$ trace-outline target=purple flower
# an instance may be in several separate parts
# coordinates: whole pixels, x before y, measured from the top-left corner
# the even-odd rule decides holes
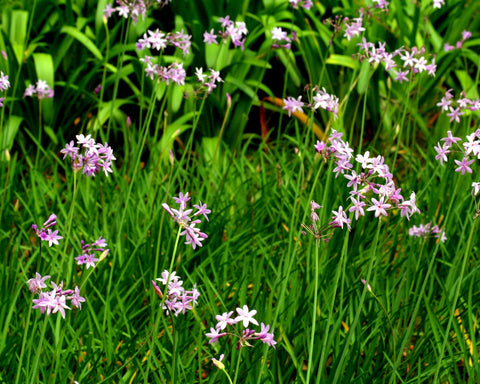
[[[43,241],[49,241],[49,246],[50,248],[53,244],[58,245],[58,240],[64,238],[58,235],[58,230],[52,231],[50,228],[56,225],[56,215],[52,214],[43,225],[43,227],[39,230],[36,224],[33,224],[32,227],[38,237]]]
[[[426,225],[421,224],[417,227],[416,225],[409,229],[409,235],[412,236],[425,238],[434,237],[438,239],[442,242],[446,242],[447,238],[444,231],[439,229],[438,225],[433,226],[432,222],[425,224]]]
[[[90,176],[94,176],[102,170],[108,178],[108,174],[113,172],[111,168],[112,162],[115,158],[112,148],[108,146],[108,143],[102,144],[94,142],[96,141],[89,135],[85,136],[82,134],[76,136],[77,140],[77,145],[80,147],[75,147],[75,143],[73,140],[66,144],[65,148],[59,151],[64,154],[64,159],[69,156],[71,159],[73,171],[76,172],[83,169],[83,174]],[[79,154],[80,148],[85,151],[81,154]]]
[[[459,165],[459,167],[455,169],[455,172],[461,172],[462,175],[466,174],[465,173],[465,172],[472,173],[472,169],[468,166],[471,165],[474,161],[474,159],[468,161],[468,159],[467,157],[463,157],[462,161],[454,160],[457,165]]]
[[[206,204],[202,204],[200,200],[199,202],[199,205],[194,205],[194,209],[195,207],[197,209],[197,213],[196,211],[193,216],[196,216],[202,214],[205,218],[208,222],[209,220],[207,215],[211,213],[211,209],[207,209],[207,205]]]
[[[218,341],[219,338],[224,336],[228,334],[226,333],[220,333],[219,330],[216,329],[211,327],[209,333],[206,333],[206,336],[210,339],[209,342],[210,344],[214,344],[214,347]]]
[[[345,224],[346,225],[348,230],[351,231],[350,220],[351,219],[347,218],[346,214],[343,210],[343,206],[339,206],[339,207],[338,211],[331,211],[334,215],[331,222],[330,223],[331,226],[335,227],[339,227],[343,229],[343,225]]]
[[[390,208],[391,206],[392,205],[384,202],[384,198],[383,196],[378,200],[372,197],[371,202],[372,200],[373,205],[368,208],[367,207],[367,211],[375,211],[375,217],[380,217],[381,215],[386,216],[388,216],[386,209]]]
[[[318,91],[316,95],[312,98],[315,103],[313,106],[313,109],[321,108],[333,113],[336,120],[338,114],[339,100],[335,95],[331,95],[327,93],[324,88]]]
[[[217,36],[214,32],[214,31],[213,27],[210,32],[207,31],[203,33],[204,38],[203,42],[208,44],[209,45],[214,44],[218,44],[218,42],[216,40]]]
[[[51,277],[48,275],[42,277],[37,271],[36,273],[36,277],[28,280],[27,283],[29,286],[29,290],[33,293],[38,293],[44,288],[46,288],[45,280],[49,279]]]
[[[74,308],[78,308],[81,309],[81,303],[86,301],[85,298],[84,298],[80,296],[80,292],[78,286],[76,286],[74,292],[74,294],[70,297],[71,303]]]
[[[288,111],[288,115],[291,116],[291,113],[295,113],[297,111],[303,113],[303,109],[301,108],[305,105],[304,104],[301,100],[302,96],[299,96],[297,100],[289,96],[285,99],[283,99],[283,103],[284,103],[283,109],[287,110]]]
[[[262,341],[264,343],[275,348],[275,344],[278,343],[272,338],[274,337],[273,333],[268,333],[269,329],[270,329],[270,325],[266,325],[263,323],[261,323],[261,331],[258,333],[254,333],[254,335],[257,339]]]
[[[49,292],[40,292],[38,299],[33,299],[32,301],[34,304],[33,309],[40,309],[41,312],[49,315],[52,313],[60,312],[63,318],[65,318],[65,309],[70,309],[66,304],[66,296],[74,292],[71,290],[64,291],[62,282],[59,286],[52,282],[53,290]]]
[[[86,244],[83,239],[81,242],[82,250],[82,254],[76,257],[77,265],[81,265],[86,264],[86,269],[89,269],[90,267],[95,268],[97,262],[103,260],[109,252],[109,249],[105,249],[107,245],[106,241],[100,236],[98,240],[91,244]],[[96,258],[94,252],[101,252],[99,258]]]
[[[252,317],[258,312],[255,310],[249,311],[248,305],[244,305],[243,308],[237,308],[236,310],[238,314],[238,315],[235,319],[236,322],[242,321],[244,327],[247,327],[249,323],[253,324],[258,325],[258,322]]]
[[[458,123],[460,122],[460,116],[465,114],[462,111],[461,113],[460,108],[455,108],[449,107],[450,113],[446,113],[448,114],[446,115],[450,117],[450,122],[455,121]]]
[[[53,232],[49,229],[47,229],[47,233],[45,239],[43,239],[49,242],[49,247],[53,246],[51,245],[53,244],[57,245],[59,244],[58,241],[59,239],[63,239],[63,237],[58,235],[58,230],[53,231]]]
[[[399,70],[398,72],[394,71],[393,72],[395,76],[394,80],[400,82],[398,83],[402,83],[404,81],[408,82],[409,80],[409,78],[407,77],[409,73],[409,70],[405,71],[401,71]]]
[[[139,17],[145,18],[147,13],[148,9],[158,6],[162,7],[169,3],[172,0],[158,0],[154,1],[136,0],[116,0],[117,7],[112,7],[109,5],[107,5],[103,12],[104,12],[105,17],[109,18],[116,11],[120,17],[127,18],[131,18],[134,24],[138,21]]]
[[[236,309],[238,316],[234,319],[231,318],[233,311],[225,312],[221,315],[215,315],[218,322],[215,328],[211,327],[210,332],[205,335],[210,339],[208,342],[215,345],[221,337],[228,335],[238,337],[237,350],[244,346],[251,346],[249,342],[251,340],[259,340],[271,346],[275,346],[276,342],[273,333],[269,333],[270,326],[263,323],[261,323],[261,330],[258,332],[252,329],[247,328],[250,323],[258,326],[258,322],[252,317],[258,312],[255,310],[249,310],[248,306],[245,305],[241,308]],[[237,324],[242,324],[244,328],[240,333],[238,329],[228,332],[223,332],[226,328],[235,326]]]
[[[47,98],[51,98],[54,96],[54,92],[52,88],[43,80],[38,80],[36,84],[36,86],[30,85],[27,87],[24,93],[24,97],[31,97],[35,96],[39,99]]]
[[[355,18],[353,23],[349,24],[345,23],[346,28],[344,36],[349,40],[352,38],[361,34],[361,32],[365,31],[365,28],[362,27],[363,15],[359,15],[361,16],[359,18]]]
[[[440,164],[443,165],[443,162],[447,162],[448,160],[447,154],[449,154],[450,153],[449,148],[450,148],[446,143],[442,146],[441,147],[439,142],[438,145],[438,146],[433,148],[437,151],[437,155],[435,157],[436,160],[440,160]]]
[[[187,310],[192,310],[194,306],[198,304],[198,299],[200,295],[194,284],[192,290],[186,290],[183,286],[183,281],[176,275],[175,271],[170,273],[166,270],[162,273],[162,277],[155,279],[167,287],[165,294],[166,295],[163,307],[167,314],[172,313],[177,317],[180,313],[185,314]],[[164,294],[155,282],[153,280],[152,283],[158,296],[163,298]]]
[[[442,138],[441,141],[445,141],[445,145],[449,147],[454,144],[458,141],[462,140],[461,139],[457,137],[453,137],[451,131],[449,131],[447,132],[447,136],[446,138]]]
[[[0,72],[0,91],[5,91],[10,87],[10,83],[8,79],[8,75],[4,75],[4,73],[2,72]]]
[[[231,317],[233,313],[233,311],[229,311],[231,312],[225,312],[221,315],[216,315],[215,317],[218,322],[216,326],[216,329],[220,329],[221,330],[225,329],[228,325],[232,325],[236,323],[237,321]]]
[[[187,201],[190,200],[188,191],[186,194],[180,193],[179,197],[174,197],[175,202],[180,205],[179,209],[172,208],[167,204],[163,202],[162,206],[172,218],[176,222],[184,229],[180,234],[186,238],[185,244],[191,244],[194,250],[197,246],[201,247],[204,239],[208,237],[208,236],[195,226],[202,221],[198,219],[192,220],[192,217],[203,215],[208,220],[208,215],[211,211],[207,207],[207,205],[199,202],[199,205],[193,205],[197,210],[191,218],[190,215],[193,210],[189,209],[185,210]]]

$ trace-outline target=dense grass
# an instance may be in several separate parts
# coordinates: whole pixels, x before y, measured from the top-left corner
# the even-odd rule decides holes
[[[442,167],[436,159],[435,145],[450,130],[461,139],[477,129],[478,112],[469,112],[454,123],[436,105],[450,87],[455,96],[478,99],[479,5],[475,2],[448,1],[441,9],[434,9],[431,2],[392,1],[387,13],[369,7],[371,2],[316,2],[311,10],[295,9],[285,1],[173,1],[163,8],[152,10],[135,24],[114,14],[105,24],[101,18],[106,0],[2,1],[0,48],[8,58],[0,60],[0,69],[11,82],[0,116],[0,218],[0,290],[0,383],[227,383],[229,378],[210,361],[225,353],[225,369],[236,383],[447,383],[480,381],[477,325],[479,302],[478,222],[476,201],[471,194],[471,183],[477,180],[478,160],[472,164],[473,174],[459,175],[452,158]],[[347,180],[334,174],[335,164],[326,161],[313,149],[317,139],[326,139],[333,129],[342,132],[356,154],[366,152],[384,156],[405,199],[415,190],[420,214],[408,220],[396,208],[379,220],[370,212],[352,223],[352,230],[335,228],[328,243],[301,234],[303,224],[310,224],[310,201],[321,204],[320,223],[330,223],[333,210],[349,207]],[[360,36],[347,41],[342,30],[334,34],[335,17],[356,18],[364,7],[363,34],[371,43],[386,42],[389,52],[402,47],[425,46],[425,55],[436,56],[436,77],[420,74],[406,83],[395,82],[382,66],[359,59]],[[158,84],[146,77],[135,42],[150,28],[168,32],[183,29],[192,35],[192,54],[185,56],[169,47],[161,56],[164,64],[182,61],[188,77],[185,86]],[[215,315],[244,306],[257,310],[256,319],[273,327],[275,349],[259,342],[237,350],[235,338],[210,345],[205,334],[216,324]],[[88,134],[112,146],[116,159],[111,176],[77,174],[59,151],[78,134]],[[176,242],[178,227],[161,205],[181,193],[191,192],[193,203],[206,202],[212,212],[200,228],[209,235],[200,249]],[[79,286],[86,302],[78,309],[48,316],[32,308],[34,296],[26,283],[37,272],[68,288]],[[201,295],[197,307],[178,317],[165,316],[151,282],[172,264],[187,288],[196,283]],[[289,116],[275,98],[298,97],[311,101],[315,85],[340,98],[339,118],[324,110]],[[228,44],[204,45],[203,31],[220,28],[219,16],[245,21],[249,31],[243,51]],[[102,236],[111,252],[91,270],[76,265],[75,259],[81,252],[81,239],[91,243]],[[208,97],[195,93],[195,67],[218,69],[224,80]],[[61,244],[50,247],[33,233],[32,224],[41,226],[51,213],[56,213]],[[446,242],[409,236],[409,228],[430,222],[439,225],[448,238]],[[41,78],[54,87],[55,97],[41,100],[23,97],[24,89]],[[291,49],[271,49],[271,29],[278,26],[297,34]],[[463,29],[474,32],[461,49],[445,52],[442,45],[460,40]]]

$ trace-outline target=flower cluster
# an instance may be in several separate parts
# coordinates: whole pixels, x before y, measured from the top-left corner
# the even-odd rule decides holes
[[[283,100],[284,105],[283,109],[287,110],[289,116],[297,111],[303,113],[303,107],[308,107],[316,110],[319,108],[324,109],[334,114],[334,118],[337,118],[338,114],[339,99],[335,95],[331,95],[326,92],[324,87],[322,90],[315,88],[314,91],[316,94],[313,98],[313,104],[307,104],[302,101],[301,102],[302,96],[300,96],[296,99],[289,96]]]
[[[152,283],[158,296],[164,300],[163,308],[168,316],[171,312],[177,317],[180,313],[185,314],[187,310],[192,310],[194,306],[198,304],[198,298],[200,294],[196,288],[195,284],[191,290],[187,290],[182,286],[183,282],[176,274],[176,272],[170,272],[166,270],[160,275],[163,277],[155,279],[160,282],[165,286],[167,286],[165,297],[164,295],[156,283],[152,279]]]
[[[389,4],[389,2],[384,0],[373,0],[374,6],[374,8],[383,9],[387,9]]]
[[[210,45],[213,43],[218,45],[217,37],[225,41],[226,41],[229,36],[235,47],[239,47],[243,50],[246,37],[248,33],[245,22],[237,21],[233,22],[228,15],[219,19],[220,23],[221,21],[222,30],[215,34],[213,27],[210,32],[206,31],[204,33],[204,43]]]
[[[295,38],[287,36],[287,32],[283,31],[280,27],[274,27],[271,32],[272,34],[272,48],[281,48],[290,49],[291,47],[291,41]]]
[[[385,43],[378,42],[378,48],[372,43],[363,38],[363,42],[358,44],[361,48],[361,53],[360,60],[367,59],[369,63],[375,63],[373,64],[383,63],[385,66],[385,70],[390,72],[395,81],[401,83],[404,81],[409,81],[408,75],[411,73],[421,73],[425,71],[431,76],[435,76],[436,70],[435,58],[434,56],[430,64],[424,56],[425,52],[424,46],[420,49],[414,47],[410,49],[402,47],[390,53],[385,48]],[[397,68],[400,63],[402,68],[397,71],[393,68]],[[397,57],[401,60],[397,63],[394,59]]]
[[[190,217],[193,210],[191,209],[186,209],[186,202],[190,199],[188,191],[186,194],[180,193],[178,197],[174,197],[175,202],[180,205],[178,209],[171,208],[167,203],[163,203],[162,206],[179,226],[185,230],[180,233],[180,235],[185,236],[186,240],[185,244],[191,244],[194,250],[198,246],[202,246],[202,241],[208,237],[205,233],[201,232],[199,228],[195,228],[197,224],[201,223],[201,219],[194,218],[202,214],[208,222],[208,214],[212,211],[207,208],[207,204],[202,204],[200,200],[198,205],[194,205],[197,211]]]
[[[445,0],[433,0],[433,7],[436,8],[441,8],[444,4],[445,6]]]
[[[438,225],[433,225],[431,222],[424,225],[420,223],[420,226],[414,226],[409,229],[409,235],[424,238],[433,237],[437,238],[444,243],[447,239],[445,232],[438,227]]]
[[[224,82],[223,81],[223,80],[220,76],[220,72],[212,69],[210,69],[210,74],[208,75],[203,73],[203,68],[196,68],[195,75],[196,73],[197,81],[199,82],[203,85],[202,86],[206,88],[206,92],[209,93],[215,88],[217,87],[216,83]]]
[[[322,208],[319,204],[312,200],[310,204],[311,206],[311,211],[310,215],[311,223],[309,226],[302,224],[302,235],[310,234],[316,241],[318,246],[321,239],[323,242],[329,241],[334,232],[327,231],[332,228],[330,224],[320,225],[320,220],[316,210]],[[350,221],[345,215],[345,224],[350,225]]]
[[[455,170],[455,172],[459,172],[463,175],[466,173],[472,173],[470,166],[476,159],[480,159],[480,129],[477,129],[476,131],[466,136],[466,141],[460,144],[457,144],[461,139],[452,135],[451,131],[447,131],[447,137],[440,139],[445,143],[441,144],[439,141],[436,147],[434,147],[437,153],[435,159],[440,161],[440,164],[443,165],[443,163],[448,161],[447,155],[452,152],[462,153],[462,161],[454,159],[454,163],[458,166]],[[452,149],[453,145],[455,145],[456,150]],[[474,191],[475,189],[475,185],[473,185]]]
[[[205,335],[210,339],[209,343],[216,345],[219,339],[224,336],[231,335],[237,337],[238,340],[236,348],[239,349],[245,346],[251,346],[248,340],[259,340],[270,346],[275,346],[276,342],[273,333],[269,333],[270,325],[261,324],[261,328],[260,332],[247,328],[250,323],[259,326],[258,321],[253,316],[258,312],[255,310],[249,310],[248,306],[244,304],[243,308],[236,308],[237,316],[233,319],[233,311],[225,312],[221,315],[216,315],[217,324],[216,324],[215,328],[211,327],[210,332]],[[242,323],[244,329],[240,332],[234,325],[239,323]],[[233,330],[229,332],[225,331],[227,327],[233,328]]]
[[[81,265],[85,264],[87,269],[91,268],[89,267],[95,268],[95,263],[105,258],[109,251],[109,249],[104,249],[107,245],[104,238],[103,240],[101,236],[92,244],[85,244],[84,240],[81,240],[82,254],[76,257],[77,265]],[[101,252],[100,258],[96,258],[94,252]]]
[[[131,17],[134,23],[138,22],[138,17],[141,16],[145,18],[147,11],[150,7],[157,6],[163,6],[169,3],[172,0],[115,0],[118,6],[112,7],[109,3],[103,11],[106,18],[109,18],[115,11],[122,17],[126,18]]]
[[[2,72],[0,72],[0,92],[6,91],[10,86],[10,83],[8,79],[8,75],[4,75],[4,73]],[[4,97],[0,97],[0,107],[4,107],[3,102],[5,98]]]
[[[51,282],[53,289],[49,291],[43,291],[43,289],[47,287],[45,281],[51,277],[49,276],[42,277],[37,271],[36,277],[28,280],[27,283],[31,292],[39,295],[38,299],[33,299],[34,304],[33,309],[40,309],[41,312],[48,314],[59,312],[65,319],[65,309],[72,309],[67,306],[67,300],[70,300],[72,307],[81,309],[81,303],[85,302],[85,298],[81,297],[78,286],[76,286],[74,290],[71,289],[63,290],[63,282],[58,285],[53,282]]]
[[[363,19],[363,13],[361,9],[360,13],[360,17],[356,18],[354,18],[352,23],[348,24],[348,18],[344,18],[345,32],[344,37],[346,37],[349,42],[351,38],[358,36],[366,29],[362,27]]]
[[[79,154],[79,147],[75,147],[75,143],[73,140],[64,147],[60,152],[64,154],[63,159],[70,157],[72,162],[72,166],[75,172],[76,172],[83,168],[83,173],[89,176],[93,176],[101,170],[104,170],[106,177],[110,173],[112,173],[111,165],[113,160],[116,160],[113,154],[112,148],[106,143],[104,144],[96,143],[94,139],[89,135],[85,136],[82,134],[76,136],[77,141],[77,145],[81,146],[85,150],[84,154]]]
[[[173,63],[166,67],[164,66],[160,66],[156,63],[152,63],[152,57],[148,56],[140,60],[148,65],[145,70],[148,77],[150,77],[153,81],[155,78],[159,81],[164,81],[168,85],[171,81],[178,85],[184,85],[185,83],[186,73],[183,67],[183,63]]]
[[[464,92],[461,93],[462,97],[456,100],[453,99],[452,89],[448,89],[445,93],[440,102],[436,104],[439,107],[441,107],[442,113],[447,112],[447,116],[450,117],[450,122],[456,121],[458,124],[460,121],[460,116],[464,115],[466,111],[475,111],[480,110],[480,100],[474,100],[466,98]]]
[[[328,140],[330,145],[318,140],[314,148],[326,159],[333,158],[336,166],[333,170],[337,178],[341,173],[348,181],[347,187],[351,187],[350,196],[351,206],[347,211],[355,213],[355,220],[364,215],[364,206],[367,211],[374,211],[375,217],[388,216],[387,211],[394,208],[400,209],[400,214],[408,219],[415,213],[421,213],[416,206],[415,192],[411,193],[409,200],[405,200],[400,193],[401,189],[396,187],[393,176],[384,160],[384,156],[371,157],[368,151],[363,154],[357,154],[355,160],[361,167],[362,171],[358,174],[352,169],[353,149],[349,147],[349,144],[341,139],[343,134],[333,130]],[[333,216],[330,226],[343,228],[344,223],[350,231],[350,221],[341,205],[337,211],[333,211]]]
[[[289,0],[289,2],[293,7],[294,9],[298,9],[299,7],[300,6],[307,10],[311,9],[312,5],[313,7],[313,2],[310,0]]]
[[[190,53],[191,41],[190,41],[192,36],[184,33],[183,28],[180,32],[170,33],[165,33],[157,29],[155,31],[147,30],[147,33],[144,33],[143,37],[138,40],[136,44],[137,49],[144,50],[145,48],[152,49],[159,51],[162,51],[169,45],[173,46],[182,50],[184,56]]]
[[[451,51],[455,49],[460,49],[465,41],[472,36],[472,33],[468,31],[464,30],[463,32],[462,30],[462,39],[456,42],[455,46],[450,45],[449,43],[445,43],[444,46],[444,51]]]
[[[38,237],[43,241],[49,241],[49,246],[50,248],[53,244],[58,245],[58,240],[64,238],[58,235],[58,230],[51,231],[53,230],[49,229],[55,225],[56,225],[56,220],[57,216],[54,214],[52,214],[43,225],[41,229],[39,230],[36,224],[33,224],[32,227]]]
[[[43,80],[38,80],[35,86],[31,84],[26,88],[24,93],[24,97],[37,97],[38,99],[51,98],[54,96],[54,92],[52,88]]]

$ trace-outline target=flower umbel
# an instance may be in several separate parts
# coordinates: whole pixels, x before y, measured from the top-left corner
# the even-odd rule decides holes
[[[81,265],[85,264],[87,269],[91,268],[89,267],[95,268],[96,263],[104,259],[110,250],[105,248],[107,245],[104,238],[103,240],[101,236],[92,244],[85,244],[84,240],[81,240],[82,248],[82,254],[76,257],[75,260],[77,260],[77,264]],[[101,252],[100,257],[96,259],[94,252]]]
[[[248,341],[259,340],[266,344],[275,347],[276,341],[272,338],[274,337],[273,332],[269,333],[270,326],[263,323],[260,324],[261,328],[259,332],[247,328],[250,323],[259,326],[258,322],[254,317],[258,311],[249,309],[246,304],[242,308],[235,308],[238,316],[232,318],[233,311],[229,312],[225,312],[221,315],[216,315],[217,322],[215,328],[211,327],[209,332],[205,335],[210,339],[209,343],[215,345],[221,337],[231,335],[238,338],[237,349],[246,346],[252,346]],[[242,324],[244,329],[240,330],[235,325],[238,324]],[[234,330],[228,332],[223,332],[227,327]]]
[[[198,304],[198,298],[200,294],[195,284],[191,290],[186,290],[183,286],[183,282],[175,272],[170,273],[170,272],[166,270],[162,273],[162,277],[155,279],[164,285],[168,285],[165,294],[166,295],[163,307],[167,314],[173,313],[176,317],[179,313],[185,314],[187,310],[192,310],[195,305]],[[161,299],[164,295],[156,283],[152,279],[152,284],[154,287],[157,294]]]
[[[116,160],[111,147],[109,147],[107,143],[104,144],[96,143],[94,139],[89,135],[85,136],[82,134],[76,136],[78,145],[86,151],[83,154],[79,153],[80,148],[75,146],[75,142],[72,140],[71,142],[66,144],[65,148],[60,151],[64,155],[63,159],[70,157],[72,162],[72,166],[75,172],[76,172],[82,169],[82,172],[88,176],[93,176],[103,170],[108,178],[108,174],[113,172],[111,168],[112,161]]]
[[[63,290],[63,282],[58,285],[53,282],[51,282],[53,289],[50,291],[43,291],[43,288],[46,288],[44,281],[51,276],[45,276],[42,278],[40,274],[36,272],[36,278],[28,279],[29,288],[32,293],[39,293],[38,299],[33,299],[33,309],[40,309],[41,312],[48,314],[59,312],[64,319],[65,317],[65,309],[72,309],[67,304],[67,300],[70,300],[72,307],[81,309],[81,302],[85,302],[85,300],[80,294],[78,286],[73,290],[71,289]]]
[[[185,236],[186,240],[185,244],[191,244],[194,250],[197,246],[201,247],[204,239],[208,237],[205,233],[201,232],[199,228],[195,226],[201,223],[201,220],[195,217],[202,215],[208,220],[208,215],[211,211],[207,209],[207,205],[199,202],[199,205],[193,205],[198,210],[190,216],[193,211],[192,209],[186,209],[186,202],[190,199],[188,191],[186,194],[180,193],[179,197],[174,197],[175,202],[180,205],[179,209],[172,208],[167,204],[163,202],[162,206],[179,226],[185,230],[181,232],[181,236]]]
[[[63,239],[63,237],[58,235],[58,230],[51,231],[53,230],[49,229],[56,224],[56,215],[52,214],[43,225],[43,227],[39,230],[36,224],[33,224],[32,227],[38,237],[43,241],[48,241],[50,248],[53,244],[58,246],[58,240]]]

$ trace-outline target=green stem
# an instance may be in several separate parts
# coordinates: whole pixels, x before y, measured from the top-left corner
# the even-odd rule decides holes
[[[72,272],[73,264],[71,260],[66,257],[66,253],[70,238],[70,233],[72,225],[73,216],[78,189],[77,180],[77,172],[74,172],[73,187],[73,197],[70,203],[69,211],[67,217],[66,228],[65,226],[64,247],[61,256],[61,264],[60,273],[64,275],[58,280],[66,279],[66,287],[70,282]],[[65,275],[63,270],[65,261],[67,261],[68,273]]]
[[[23,336],[22,345],[18,362],[16,377],[15,384],[19,384],[20,375],[23,365],[23,360],[26,346],[27,340],[28,331],[30,326],[30,322],[32,309],[32,305],[29,305],[29,308],[28,313],[26,318],[24,335]]]
[[[313,356],[315,335],[316,321],[317,310],[318,290],[319,268],[319,254],[317,240],[315,243],[315,252],[314,285],[314,296],[313,305],[312,326],[310,340],[309,352],[306,378],[306,382],[309,383],[313,364],[312,363]]]
[[[243,350],[242,346],[239,351],[238,356],[235,372],[234,381],[233,379],[233,384],[236,384],[239,372],[241,358],[242,348]]]
[[[35,342],[38,344],[37,351],[35,357],[32,373],[30,383],[33,384],[37,384],[39,381],[37,377],[38,366],[40,358],[44,339],[47,324],[48,320],[48,316],[44,314],[43,313],[44,319],[44,320],[39,340]]]
[[[177,334],[175,330],[175,326],[174,322],[172,322],[172,327],[173,345],[173,349],[172,356],[173,354],[172,367],[172,384],[175,384],[176,372],[177,351],[177,346],[178,338]],[[172,320],[173,321],[173,317]]]

